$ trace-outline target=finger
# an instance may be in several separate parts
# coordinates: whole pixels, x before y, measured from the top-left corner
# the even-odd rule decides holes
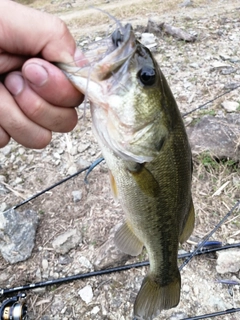
[[[12,70],[15,70],[21,67],[26,60],[27,58],[22,57],[10,54],[4,53],[0,53],[0,74],[2,74]]]
[[[45,147],[51,140],[51,131],[41,127],[27,118],[18,106],[13,98],[9,93],[2,83],[0,83],[0,98],[1,96],[0,105],[0,127],[11,137],[16,141],[26,147],[31,148],[40,149]]]
[[[52,64],[44,60],[34,58],[29,60],[23,65],[22,72],[24,76],[28,81],[29,86],[39,95],[45,100],[49,102],[50,104],[67,107],[78,106],[83,100],[83,95],[71,84],[62,71]]]
[[[5,84],[8,89],[14,96],[16,102],[26,116],[35,123],[44,128],[52,131],[59,132],[69,132],[76,126],[77,122],[77,114],[75,108],[69,108],[53,106],[43,99],[28,86],[27,82],[25,82],[20,72],[13,72],[7,76],[5,80]]]
[[[5,130],[1,127],[0,128],[0,148],[2,148],[7,145],[10,139],[10,137]]]

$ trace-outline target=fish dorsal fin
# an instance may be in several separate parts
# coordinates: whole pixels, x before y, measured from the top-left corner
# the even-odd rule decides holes
[[[126,220],[120,227],[115,234],[115,236],[114,240],[117,247],[122,251],[127,254],[134,256],[136,256],[140,254],[142,250],[143,245],[142,243],[133,232],[130,225]]]
[[[116,201],[118,197],[118,192],[116,182],[113,175],[112,176],[112,172],[109,170],[110,183],[113,196]]]
[[[193,203],[191,199],[191,203],[187,218],[186,222],[183,228],[182,232],[180,236],[179,241],[181,243],[185,242],[190,236],[191,235],[194,228],[195,217],[195,213]]]

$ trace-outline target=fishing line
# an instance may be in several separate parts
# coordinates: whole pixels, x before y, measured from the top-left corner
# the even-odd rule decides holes
[[[183,114],[182,113],[182,117],[184,117],[200,109],[201,109],[210,103],[227,94],[235,90],[240,87],[240,84],[234,87],[235,88],[230,89],[227,91],[219,95],[205,103],[201,105],[196,108],[195,108],[190,111]]]
[[[183,320],[197,320],[202,319],[211,318],[219,316],[228,314],[233,313],[240,312],[240,308],[231,308],[233,309],[228,309],[223,311],[212,313],[196,316],[193,317],[183,318]]]
[[[22,202],[12,207],[11,209],[15,209],[18,208],[23,205],[40,196],[45,193],[62,184],[76,176],[89,169],[94,163],[93,164],[80,170],[73,174],[68,177],[67,177],[51,186],[45,189],[38,193],[37,193],[30,197],[26,199]],[[9,209],[5,211],[3,212],[5,212],[9,210]],[[102,161],[97,162],[99,163]],[[98,161],[94,161],[96,162]]]
[[[100,8],[99,8],[92,6],[88,6],[91,8],[101,12],[106,15],[115,22],[115,23],[122,32],[123,33],[124,33],[124,29],[123,25],[122,25],[120,20],[119,20],[108,12]]]

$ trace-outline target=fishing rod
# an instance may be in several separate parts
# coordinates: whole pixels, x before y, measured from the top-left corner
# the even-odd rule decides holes
[[[77,280],[109,274],[129,270],[133,268],[138,268],[149,265],[149,261],[144,261],[142,262],[136,263],[105,269],[100,270],[87,273],[79,274],[67,277],[57,279],[34,283],[17,287],[10,288],[4,289],[0,288],[0,297],[3,297],[7,295],[12,294],[17,292],[26,291],[38,288],[45,287],[67,283]],[[29,318],[27,312],[27,306],[25,302],[26,296],[26,292],[22,293],[18,293],[18,295],[4,300],[0,306],[0,319],[9,320],[28,320]],[[235,247],[240,247],[240,243],[222,246],[221,242],[215,241],[204,242],[206,243],[199,251],[195,252],[194,256],[201,255],[228,249]],[[192,252],[189,252],[178,255],[178,259],[186,258],[192,255]],[[199,318],[186,318],[186,320],[195,319],[203,319],[198,317]],[[221,314],[226,314],[225,311]],[[236,311],[230,311],[233,312],[238,312]]]

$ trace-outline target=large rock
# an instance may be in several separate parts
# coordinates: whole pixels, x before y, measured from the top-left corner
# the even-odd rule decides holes
[[[231,113],[226,115],[225,117],[216,117],[209,115],[203,116],[195,126],[187,128],[187,131],[192,149],[193,153],[198,154],[205,151],[209,151],[213,155],[220,159],[229,158],[239,162],[240,158],[240,114],[235,113]]]
[[[12,264],[28,259],[31,255],[32,250],[34,246],[35,235],[38,223],[38,217],[36,212],[31,210],[27,210],[22,212],[17,211],[13,209],[10,209],[4,212],[0,212],[0,251],[2,255],[5,260]]]

